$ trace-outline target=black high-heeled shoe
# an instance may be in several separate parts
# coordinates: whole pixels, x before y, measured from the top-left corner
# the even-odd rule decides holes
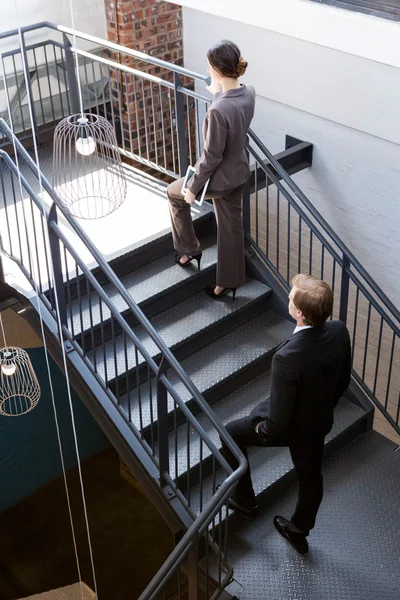
[[[232,301],[236,300],[235,299],[236,292],[237,288],[225,288],[218,294],[214,293],[214,288],[206,288],[206,291],[209,296],[214,299],[219,299],[230,291],[232,291],[233,295],[232,296]]]
[[[202,256],[202,252],[200,254],[193,256],[178,254],[175,257],[175,262],[181,266],[182,267],[186,267],[194,260],[198,261],[197,262],[198,271],[200,271],[200,265]],[[187,256],[188,260],[184,263],[181,263],[180,260],[183,256]]]

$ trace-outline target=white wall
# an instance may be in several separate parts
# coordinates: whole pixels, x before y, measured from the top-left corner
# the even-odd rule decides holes
[[[236,0],[179,0],[182,6],[218,16],[226,16],[241,23],[251,25],[299,39],[386,64],[400,67],[400,46],[399,41],[400,23],[354,12],[305,0]]]
[[[400,305],[399,257],[400,253],[400,122],[398,108],[400,104],[400,69],[233,20],[186,8],[183,12],[184,28],[185,66],[195,71],[206,72],[206,51],[210,45],[222,38],[230,38],[237,42],[250,66],[243,81],[254,84],[258,95],[253,128],[274,153],[284,150],[284,134],[289,134],[314,144],[314,163],[312,168],[296,176],[296,180],[305,193],[393,301]]]
[[[18,16],[13,2],[2,0],[1,10],[0,33],[16,29],[18,25],[18,19],[21,27],[37,23],[43,21],[47,21],[68,27],[72,26],[69,0],[17,0]],[[80,31],[106,39],[105,0],[72,0],[72,5],[74,10],[75,28]],[[41,31],[31,33],[26,39],[33,40],[47,38],[53,35],[50,30],[46,29]],[[0,40],[0,51],[4,52],[15,47],[19,40],[15,37],[13,41]],[[94,45],[83,46],[80,42],[79,47],[89,48]]]

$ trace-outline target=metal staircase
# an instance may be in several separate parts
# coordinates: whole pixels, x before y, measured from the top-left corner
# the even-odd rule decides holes
[[[38,295],[51,353],[60,366],[62,345],[67,354],[71,383],[176,536],[177,547],[139,599],[168,598],[172,587],[176,598],[233,598],[237,589],[228,552],[229,519],[226,503],[247,463],[223,427],[223,423],[246,414],[269,393],[269,366],[276,347],[290,335],[293,327],[286,314],[286,296],[292,275],[303,269],[331,281],[337,305],[333,317],[346,321],[353,338],[353,383],[337,409],[334,428],[326,441],[326,457],[372,426],[373,402],[399,433],[398,363],[399,355],[399,313],[288,176],[312,164],[312,145],[288,137],[285,152],[274,158],[252,131],[247,145],[253,172],[245,191],[244,208],[248,281],[238,292],[235,303],[227,296],[218,303],[208,298],[203,289],[215,282],[216,253],[214,216],[211,206],[195,218],[195,226],[203,247],[202,271],[191,266],[184,270],[174,263],[170,232],[142,242],[134,251],[114,258],[111,267],[74,219],[60,210],[57,195],[20,143],[16,141],[18,156],[41,182],[52,203],[49,210],[44,207],[26,177],[21,182],[29,200],[29,212],[18,211],[18,170],[6,152],[0,150],[2,205],[5,217],[0,225],[0,252],[17,263]],[[121,153],[163,173],[177,176],[201,149],[196,133],[203,109],[210,101],[180,82],[179,76],[203,78],[166,63],[162,65],[174,77],[159,81],[176,95],[171,100],[176,120],[175,159],[170,163],[166,154],[160,164],[149,153],[140,155],[124,141]],[[261,503],[293,485],[295,477],[287,449],[256,449],[250,454],[256,492]],[[91,267],[82,259],[57,222],[61,214],[89,252]],[[221,454],[221,436],[237,457],[239,466],[233,473]],[[38,307],[34,300],[24,315],[37,327]],[[4,121],[0,120],[2,137],[10,143],[16,137]],[[21,240],[13,239],[11,222],[18,222],[21,234]],[[112,104],[105,100],[104,112],[112,115]],[[135,57],[135,51],[119,47],[120,51]],[[129,68],[114,64],[126,74]],[[59,307],[61,330],[56,320]],[[103,60],[92,54],[90,61]],[[109,79],[110,90],[116,80]]]

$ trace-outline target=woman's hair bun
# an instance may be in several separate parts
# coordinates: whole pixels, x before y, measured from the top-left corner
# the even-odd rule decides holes
[[[248,64],[248,63],[241,55],[238,62],[237,71],[237,77],[240,77],[244,75],[246,71]]]
[[[221,40],[209,49],[207,53],[207,57],[210,64],[222,77],[237,78],[245,74],[248,64],[241,55],[240,50],[236,44],[229,40]]]

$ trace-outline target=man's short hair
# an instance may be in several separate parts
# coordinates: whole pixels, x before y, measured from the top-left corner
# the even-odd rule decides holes
[[[331,287],[325,282],[310,275],[304,274],[299,274],[292,278],[292,287],[295,287],[296,289],[292,296],[292,300],[297,309],[301,311],[306,325],[317,326],[322,325],[328,319],[332,312],[334,299]]]

